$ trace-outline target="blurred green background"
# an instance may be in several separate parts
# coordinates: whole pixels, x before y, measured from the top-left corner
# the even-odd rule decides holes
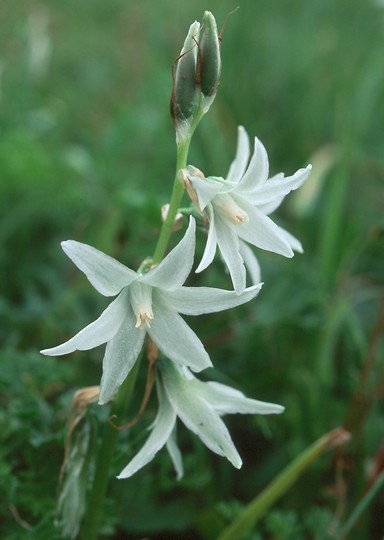
[[[346,448],[319,460],[257,526],[249,539],[295,540],[333,538],[338,525],[343,524],[384,466],[384,370],[382,333],[384,325],[384,63],[384,3],[378,0],[239,0],[240,9],[228,18],[222,42],[222,83],[216,101],[194,136],[189,161],[209,175],[225,175],[235,151],[237,124],[244,125],[250,135],[260,137],[269,152],[271,172],[291,174],[311,161],[315,169],[306,187],[288,197],[275,218],[302,241],[306,253],[289,260],[267,253],[259,253],[265,285],[259,297],[251,304],[226,313],[188,320],[205,344],[216,368],[206,376],[235,385],[249,396],[283,404],[287,412],[275,418],[229,417],[225,419],[245,463],[240,472],[208,450],[180,425],[179,434],[185,458],[185,478],[177,483],[165,451],[129,481],[111,481],[101,538],[122,539],[149,538],[210,539],[214,522],[229,520],[311,441],[342,424],[353,434]],[[42,357],[37,351],[63,342],[96,317],[107,304],[60,250],[60,241],[70,238],[96,246],[133,268],[153,252],[160,224],[159,209],[169,198],[175,163],[174,131],[169,115],[172,67],[190,24],[209,8],[221,26],[236,4],[228,0],[181,2],[174,0],[2,0],[0,7],[0,415],[0,532],[5,540],[60,538],[53,525],[57,481],[63,456],[66,418],[74,390],[99,383],[103,349],[56,358]],[[381,491],[347,538],[382,539],[384,534],[384,495]],[[141,423],[125,437],[112,469],[116,475],[143,443],[157,407],[153,399]],[[219,260],[206,273],[191,276],[189,284],[231,287]],[[198,254],[203,252],[204,238],[200,234]]]

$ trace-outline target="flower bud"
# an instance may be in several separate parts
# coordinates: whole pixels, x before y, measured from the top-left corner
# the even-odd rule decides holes
[[[211,12],[207,11],[204,14],[200,32],[199,41],[200,53],[198,59],[198,71],[200,78],[201,92],[206,97],[214,97],[217,91],[220,82],[221,68],[220,46],[216,22]]]
[[[174,74],[174,81],[171,100],[171,114],[175,125],[178,142],[190,137],[202,116],[207,112],[215,97],[220,82],[221,64],[219,38],[215,19],[211,13],[207,11],[204,13],[202,25],[195,21],[190,28],[179,57],[176,61],[177,65]]]
[[[171,103],[171,111],[172,115],[175,120],[184,120],[190,118],[193,114],[199,103],[199,90],[196,85],[197,62],[198,54],[198,40],[200,27],[200,23],[195,21],[190,28],[179,57],[177,61],[177,65],[175,73],[173,91]]]

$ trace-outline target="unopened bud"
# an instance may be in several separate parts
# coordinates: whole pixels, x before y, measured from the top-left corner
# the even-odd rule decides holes
[[[198,89],[196,86],[196,80],[198,52],[198,43],[200,24],[196,20],[191,26],[178,59],[175,72],[173,92],[171,102],[171,111],[172,115],[175,120],[184,120],[190,118],[193,114],[199,103]]]
[[[204,14],[199,37],[200,54],[198,58],[198,69],[200,77],[201,91],[205,97],[214,97],[220,84],[221,68],[220,46],[216,22],[211,12],[207,11]]]
[[[174,74],[174,81],[171,100],[171,113],[175,126],[178,141],[190,138],[197,124],[203,115],[207,112],[215,97],[220,82],[221,64],[219,39],[216,22],[212,14],[206,10],[204,14],[202,24],[195,22],[191,25],[180,54],[176,61],[176,68]]]

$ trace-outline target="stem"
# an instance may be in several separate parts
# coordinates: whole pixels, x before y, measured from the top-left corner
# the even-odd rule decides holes
[[[175,176],[168,213],[166,218],[163,223],[152,260],[152,265],[156,265],[160,263],[165,254],[173,228],[175,220],[185,189],[183,180],[180,176],[180,171],[187,166],[188,153],[191,139],[196,128],[201,119],[205,114],[204,110],[200,108],[196,113],[189,127],[188,134],[179,138],[176,131],[177,148],[176,169]]]
[[[106,493],[109,476],[109,471],[114,451],[119,435],[119,431],[107,422],[105,429],[101,446],[97,458],[95,475],[92,487],[87,503],[87,510],[80,536],[81,540],[97,540],[102,509]],[[122,416],[131,398],[133,391],[140,362],[141,356],[139,356],[133,368],[119,390],[111,408],[111,415]]]
[[[180,170],[186,167],[189,147],[191,136],[189,137],[180,142],[180,143],[177,147],[177,153],[176,170],[170,204],[167,216],[163,223],[153,257],[152,264],[155,265],[160,263],[165,254],[175,221],[176,215],[184,193],[184,185],[183,180],[180,176]]]
[[[87,511],[80,535],[80,540],[97,540],[101,516],[109,478],[109,471],[115,447],[118,441],[119,431],[108,423],[105,427],[102,443],[97,458],[95,475],[92,487],[87,503]],[[177,142],[177,151],[176,170],[169,210],[166,218],[163,223],[152,260],[152,265],[159,264],[164,257],[173,228],[177,212],[185,189],[183,180],[180,176],[180,170],[186,167],[190,142],[194,131],[204,112],[200,111],[193,120],[187,136]],[[121,386],[113,403],[111,410],[111,416],[122,416],[132,396],[141,357],[141,353],[125,381]]]

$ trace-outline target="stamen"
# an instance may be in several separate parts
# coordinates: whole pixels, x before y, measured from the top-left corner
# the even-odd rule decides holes
[[[141,283],[138,281],[131,285],[130,290],[131,305],[136,316],[136,321],[135,328],[145,329],[150,328],[151,321],[154,319],[152,308],[152,288],[149,286]]]
[[[214,200],[214,204],[219,210],[223,215],[230,219],[237,224],[245,222],[248,222],[249,218],[247,213],[243,210],[238,205],[229,194],[217,194]]]

